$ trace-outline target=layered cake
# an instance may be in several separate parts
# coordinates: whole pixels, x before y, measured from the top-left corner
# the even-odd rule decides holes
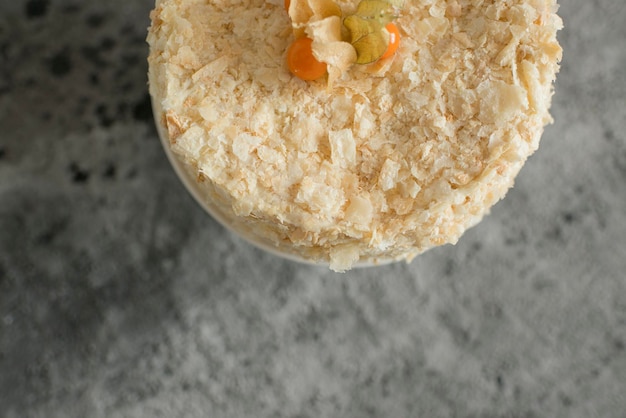
[[[205,207],[224,224],[255,243],[297,259],[326,264],[340,272],[358,265],[410,259],[432,247],[456,242],[465,230],[476,224],[507,191],[527,158],[536,150],[545,125],[551,121],[549,107],[561,52],[555,35],[562,25],[554,0],[406,0],[402,3],[371,0],[318,1],[314,0],[157,0],[149,33],[149,83],[157,125],[168,151]],[[294,45],[307,43],[311,56],[292,60]]]

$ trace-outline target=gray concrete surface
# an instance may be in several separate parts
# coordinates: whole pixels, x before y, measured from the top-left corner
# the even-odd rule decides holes
[[[481,224],[468,232],[457,245],[432,250],[411,263],[335,274],[323,268],[300,265],[272,257],[230,234],[209,218],[183,189],[167,161],[155,133],[146,88],[146,29],[152,0],[2,0],[0,12],[0,418],[143,417],[443,417],[626,417],[626,6],[622,0],[563,0],[560,12],[567,27],[559,34],[565,52],[553,105],[554,124],[546,130],[541,147],[522,170],[515,187]]]

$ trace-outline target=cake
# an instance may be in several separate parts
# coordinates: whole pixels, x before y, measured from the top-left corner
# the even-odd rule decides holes
[[[549,108],[562,51],[555,36],[562,25],[555,0],[405,0],[393,18],[402,39],[394,55],[368,64],[339,65],[329,61],[328,75],[316,80],[302,80],[291,73],[286,63],[286,50],[304,30],[292,20],[294,4],[286,8],[282,0],[157,0],[149,29],[149,85],[156,123],[168,151],[211,213],[230,228],[259,245],[302,260],[327,264],[337,272],[359,265],[410,259],[430,248],[457,241],[465,230],[479,222],[510,187],[527,158],[537,149],[545,125],[551,122]],[[357,9],[358,0],[337,1],[340,22]]]

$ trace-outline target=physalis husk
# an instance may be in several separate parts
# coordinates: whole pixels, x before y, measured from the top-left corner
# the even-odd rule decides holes
[[[384,26],[396,18],[395,7],[401,6],[402,0],[393,0],[389,1],[381,0],[362,0],[358,5],[355,14],[349,16],[344,19],[344,25],[348,30],[350,34],[350,42],[357,52],[357,58],[356,63],[361,64],[366,64],[371,63],[381,58],[387,50],[389,38],[389,34]]]
[[[296,38],[304,36],[306,27],[308,23],[320,20],[332,16],[341,16],[342,12],[340,6],[333,1],[335,0],[290,0],[288,4],[287,10],[292,23],[292,27]]]
[[[395,17],[395,11],[391,3],[383,0],[363,0],[357,5],[356,15],[365,19],[376,20],[384,26],[386,24],[392,21]]]

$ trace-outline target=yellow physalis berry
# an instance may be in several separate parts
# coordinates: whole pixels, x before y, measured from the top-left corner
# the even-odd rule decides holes
[[[315,80],[325,75],[327,71],[327,64],[319,61],[314,56],[312,50],[312,39],[306,37],[302,37],[295,40],[290,46],[287,51],[287,65],[292,74],[303,80]]]
[[[400,40],[400,35],[398,27],[393,23],[389,22],[385,27],[389,35],[389,40],[387,49],[384,54],[379,59],[384,59],[393,56],[397,50],[399,46]]]

